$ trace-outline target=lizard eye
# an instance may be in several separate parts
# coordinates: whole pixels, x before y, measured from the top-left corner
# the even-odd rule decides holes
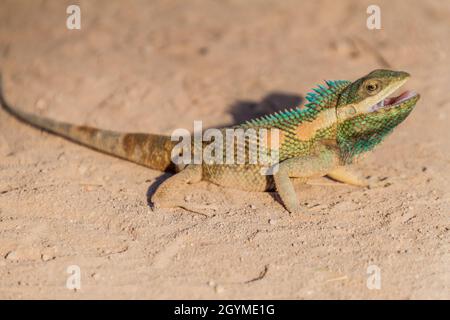
[[[372,81],[365,84],[365,88],[366,92],[370,95],[376,94],[379,90],[380,88],[380,84],[376,81]]]

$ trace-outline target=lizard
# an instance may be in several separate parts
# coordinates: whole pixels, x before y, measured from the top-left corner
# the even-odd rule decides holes
[[[172,159],[172,153],[178,142],[172,141],[171,136],[147,133],[124,133],[62,122],[24,111],[9,104],[4,96],[0,81],[0,103],[4,110],[23,122],[99,151],[157,170],[176,172],[158,187],[151,199],[154,207],[184,207],[182,203],[174,198],[180,187],[202,181],[207,181],[216,185],[249,191],[265,191],[276,190],[284,207],[291,213],[300,212],[301,208],[292,182],[294,178],[306,183],[311,178],[326,176],[340,182],[363,187],[368,185],[359,175],[351,171],[348,166],[378,145],[410,114],[420,97],[418,93],[411,91],[406,91],[397,96],[390,96],[411,77],[407,72],[381,69],[377,69],[354,81],[342,80],[328,80],[323,84],[319,85],[306,95],[307,103],[303,106],[285,110],[247,121],[231,128],[278,130],[279,143],[276,147],[278,156],[277,169],[272,175],[261,175],[261,165],[247,162],[239,164],[208,163],[176,165]]]

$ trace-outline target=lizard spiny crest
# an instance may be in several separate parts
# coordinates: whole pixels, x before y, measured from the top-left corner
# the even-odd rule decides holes
[[[245,123],[248,126],[264,127],[269,125],[274,126],[281,123],[285,123],[287,121],[293,121],[298,124],[304,120],[312,121],[321,110],[333,107],[335,107],[339,94],[352,82],[344,80],[325,80],[327,87],[319,84],[319,85],[306,95],[307,104],[302,108],[297,107],[292,109],[287,109],[281,112],[277,112],[263,116],[262,117],[250,120]]]
[[[326,80],[326,85],[327,83],[328,88],[320,84],[312,90],[315,91],[307,93],[306,98],[309,102],[304,107],[318,109],[326,108],[330,107],[330,104],[343,89],[351,83],[350,81],[342,80]]]

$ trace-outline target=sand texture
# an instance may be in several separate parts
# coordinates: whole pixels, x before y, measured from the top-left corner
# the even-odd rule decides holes
[[[81,30],[66,29],[68,1],[0,1],[0,65],[7,99],[25,110],[61,120],[113,130],[170,134],[175,128],[193,129],[193,120],[203,120],[204,127],[225,126],[302,102],[309,89],[326,79],[353,80],[379,67],[408,71],[413,76],[404,89],[415,89],[422,97],[414,111],[381,146],[355,167],[372,183],[372,188],[357,188],[321,178],[307,185],[295,184],[304,213],[297,215],[287,213],[274,194],[227,189],[203,182],[188,186],[177,195],[189,203],[204,206],[203,215],[180,209],[151,209],[147,198],[168,175],[99,153],[22,124],[0,110],[0,299],[22,298],[231,299],[358,299],[450,299],[450,40],[450,1],[380,1],[382,30],[368,30],[366,25],[368,1],[293,1],[289,0],[211,1],[81,1]],[[77,265],[81,271],[81,290],[67,289],[68,266]],[[380,268],[382,288],[371,290],[366,286],[371,265]]]

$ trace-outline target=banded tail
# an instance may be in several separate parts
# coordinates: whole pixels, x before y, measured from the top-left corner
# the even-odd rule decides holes
[[[162,171],[172,171],[176,170],[175,166],[171,160],[171,151],[177,142],[171,141],[170,136],[159,135],[155,134],[133,133],[123,133],[95,128],[86,126],[80,126],[64,122],[57,121],[44,117],[22,111],[8,104],[3,93],[2,80],[0,75],[0,105],[9,113],[21,121],[40,129],[42,129],[98,151],[118,157],[150,168]]]

